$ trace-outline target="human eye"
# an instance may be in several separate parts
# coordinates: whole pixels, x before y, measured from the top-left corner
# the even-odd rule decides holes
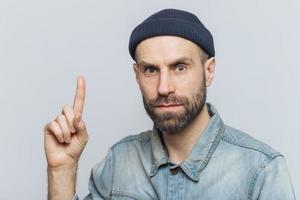
[[[157,71],[157,69],[155,67],[151,66],[146,66],[145,68],[144,66],[143,72],[148,75],[151,75],[156,73]]]
[[[185,71],[187,67],[183,64],[178,64],[174,66],[175,70],[179,72]]]

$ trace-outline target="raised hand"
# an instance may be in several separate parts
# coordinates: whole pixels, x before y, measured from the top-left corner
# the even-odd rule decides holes
[[[85,81],[83,76],[79,76],[77,80],[77,87],[75,96],[73,106],[67,105],[64,106],[61,113],[52,121],[46,124],[44,131],[44,142],[45,152],[48,164],[48,167],[55,167],[68,166],[73,165],[78,163],[81,154],[84,148],[88,141],[88,136],[85,124],[82,118],[85,96],[85,87],[86,89]]]

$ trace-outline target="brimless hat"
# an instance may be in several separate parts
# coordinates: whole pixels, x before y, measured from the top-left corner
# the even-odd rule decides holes
[[[157,36],[168,35],[176,36],[184,38],[189,40],[195,43],[202,49],[211,57],[215,57],[215,52],[214,47],[213,38],[210,32],[202,23],[197,16],[189,12],[181,10],[175,9],[164,9],[160,11],[153,14],[136,27],[134,29],[131,34],[129,42],[129,50],[131,57],[135,60],[134,54],[137,46],[140,42],[148,38]]]

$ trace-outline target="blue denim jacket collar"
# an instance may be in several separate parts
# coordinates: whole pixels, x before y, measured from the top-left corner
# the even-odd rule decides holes
[[[189,178],[195,181],[199,181],[200,174],[202,170],[206,167],[221,138],[222,134],[224,130],[224,124],[216,109],[212,104],[207,102],[207,106],[211,117],[206,127],[201,135],[198,139],[187,159],[179,165],[181,168]],[[162,142],[160,138],[160,133],[158,129],[153,125],[153,129],[151,137],[152,153],[153,157],[151,170],[149,175],[152,177],[158,172],[160,166],[168,163],[169,161],[168,156],[163,146]]]

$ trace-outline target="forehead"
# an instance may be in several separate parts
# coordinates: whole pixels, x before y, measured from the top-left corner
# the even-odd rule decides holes
[[[138,62],[142,60],[147,60],[153,62],[171,62],[179,57],[184,57],[188,58],[192,60],[199,59],[200,57],[200,48],[196,44],[189,40],[180,37],[174,36],[159,36],[150,38],[144,40],[137,46],[136,51],[136,61]]]

